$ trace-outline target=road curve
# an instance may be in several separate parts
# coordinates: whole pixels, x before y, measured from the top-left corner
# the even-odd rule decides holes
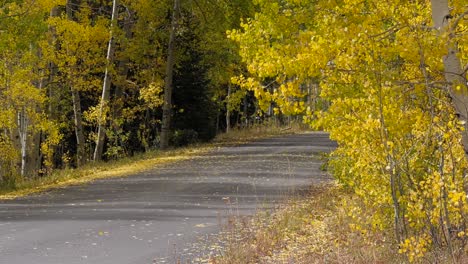
[[[311,184],[328,180],[328,176],[320,170],[319,153],[331,151],[335,146],[324,132],[313,132],[304,134],[285,136],[261,140],[235,147],[224,147],[188,160],[173,163],[142,173],[126,177],[100,180],[81,186],[73,186],[19,199],[0,202],[0,264],[73,264],[77,263],[108,264],[128,264],[173,263],[175,258],[189,258],[191,254],[184,251],[199,238],[217,232],[225,216],[231,213],[240,214],[250,214],[261,208],[268,207],[278,202],[291,193],[304,189]]]

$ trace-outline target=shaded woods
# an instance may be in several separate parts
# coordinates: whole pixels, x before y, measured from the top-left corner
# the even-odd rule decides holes
[[[0,8],[1,51],[0,118],[0,175],[3,185],[14,185],[15,179],[48,175],[56,168],[79,167],[91,161],[115,159],[162,147],[177,146],[210,139],[225,129],[226,98],[230,79],[229,72],[242,71],[235,45],[226,41],[225,31],[238,25],[240,20],[249,16],[252,11],[252,3],[241,0],[212,4],[207,1],[186,1],[174,6],[178,1],[142,1],[28,0],[23,1],[2,1]],[[234,120],[251,118],[255,110],[249,109],[245,113],[240,104],[228,118]],[[251,96],[245,103],[251,105],[256,104]]]

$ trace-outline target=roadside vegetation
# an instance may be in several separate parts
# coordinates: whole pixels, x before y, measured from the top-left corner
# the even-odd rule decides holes
[[[463,261],[468,241],[468,7],[465,0],[329,0],[234,0],[230,1],[132,0],[9,0],[0,2],[0,186],[8,192],[13,189],[19,194],[108,175],[121,175],[149,167],[165,158],[186,158],[190,151],[161,152],[161,150],[212,140],[218,132],[245,128],[268,119],[281,123],[291,119],[299,119],[314,129],[328,131],[338,147],[329,157],[329,171],[344,190],[336,196],[349,195],[349,202],[337,203],[336,210],[345,210],[351,222],[344,221],[350,237],[371,237],[366,243],[378,243],[373,234],[380,234],[395,256],[398,252],[408,262]],[[398,256],[382,261],[399,261]],[[242,138],[244,132],[237,131],[236,137]]]
[[[312,187],[308,193],[290,199],[274,211],[268,212],[261,212],[252,218],[234,218],[226,225],[221,237],[217,238],[217,242],[212,244],[211,249],[217,249],[213,255],[201,258],[200,263],[227,264],[273,263],[277,264],[294,263],[398,263],[407,263],[410,259],[396,250],[397,246],[393,228],[365,230],[356,227],[363,223],[353,217],[356,204],[360,202],[360,198],[336,183],[330,183]],[[418,263],[449,263],[458,264],[467,263],[468,259],[467,245],[461,240],[457,240],[453,246],[459,249],[455,252],[437,249],[424,252],[424,256],[412,261]],[[359,212],[363,215],[375,213],[371,210]],[[360,210],[367,210],[362,205]]]
[[[351,202],[336,207],[346,209],[352,222],[351,234],[391,234],[385,237],[395,256],[399,253],[409,262],[435,261],[430,257],[437,252],[448,252],[449,258],[440,261],[459,261],[458,256],[466,254],[465,245],[468,241],[468,183],[467,179],[468,163],[468,85],[467,81],[468,63],[468,7],[465,1],[444,0],[398,1],[367,0],[363,1],[296,1],[292,0],[280,1],[258,0],[255,17],[241,24],[241,28],[228,31],[228,37],[238,43],[242,59],[247,65],[248,73],[235,76],[232,80],[243,88],[254,92],[264,110],[270,107],[270,101],[276,102],[279,110],[286,114],[303,113],[305,122],[316,128],[324,129],[339,145],[329,158],[329,171],[344,189],[352,194]],[[300,99],[313,94],[319,92],[310,99],[316,104],[310,105]]]
[[[9,184],[3,184],[0,189],[0,199],[11,199],[56,188],[60,188],[72,185],[87,183],[97,179],[128,176],[173,162],[189,159],[207,152],[214,148],[245,143],[252,140],[274,136],[301,132],[305,130],[305,126],[301,125],[296,122],[292,122],[289,126],[278,126],[267,123],[254,125],[248,128],[238,129],[233,129],[229,132],[220,134],[211,142],[195,143],[186,146],[164,150],[155,149],[144,153],[137,154],[132,157],[127,157],[106,162],[100,162],[90,163],[78,168],[68,168],[54,171],[51,175],[45,177],[25,178],[17,178]]]
[[[230,75],[243,70],[235,44],[226,40],[225,30],[238,27],[241,18],[251,17],[253,3],[249,0],[237,0],[224,4],[211,5],[212,1],[148,0],[7,0],[0,3],[0,186],[14,188],[37,178],[53,178],[63,170],[93,167],[101,161],[113,161],[146,152],[208,141],[218,134],[231,128],[250,126],[264,118],[258,111],[253,93],[230,88]]]

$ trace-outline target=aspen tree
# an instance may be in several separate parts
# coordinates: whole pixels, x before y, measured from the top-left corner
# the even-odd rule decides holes
[[[169,145],[169,140],[171,129],[172,103],[173,79],[173,72],[175,60],[174,56],[175,48],[176,48],[175,37],[178,28],[179,18],[179,0],[174,0],[174,5],[171,24],[170,29],[170,33],[167,52],[166,67],[164,82],[164,95],[163,112],[161,133],[160,140],[160,147],[165,150]]]
[[[113,32],[117,26],[119,0],[113,0],[112,9],[112,13],[110,31],[109,36],[110,36],[108,45],[106,61],[107,61],[104,78],[102,91],[102,95],[99,108],[98,119],[98,131],[95,150],[94,153],[94,161],[98,161],[102,159],[103,150],[105,138],[106,120],[106,109],[108,106],[110,95],[110,90],[112,78],[111,72],[111,68],[114,62],[115,43]]]
[[[253,19],[244,22],[241,30],[231,30],[229,37],[239,43],[240,54],[247,65],[248,73],[232,78],[235,83],[254,92],[263,108],[275,101],[280,111],[303,113],[306,122],[317,128],[323,128],[330,132],[330,137],[338,142],[338,147],[330,157],[329,165],[334,175],[342,185],[351,190],[361,199],[350,204],[349,213],[356,231],[364,234],[393,227],[395,241],[401,253],[406,255],[409,261],[419,260],[432,248],[446,248],[453,256],[457,252],[456,247],[466,243],[466,217],[468,210],[465,175],[468,168],[464,146],[466,110],[466,81],[467,47],[466,5],[460,1],[432,1],[432,10],[430,1],[293,1],[266,1],[258,0],[259,11]],[[305,95],[303,88],[313,78],[321,90],[320,96],[331,104],[326,108],[315,108],[300,104]],[[272,79],[280,86],[272,90],[266,89],[266,79]]]
[[[459,119],[464,125],[464,130],[462,133],[462,142],[467,156],[468,158],[468,85],[466,75],[466,70],[463,69],[458,55],[458,49],[456,41],[454,39],[454,34],[460,20],[465,19],[468,15],[467,11],[454,17],[453,16],[450,11],[448,0],[431,0],[432,19],[436,30],[438,31],[438,35],[446,41],[447,53],[442,59],[444,64],[444,76],[448,84],[447,86],[449,90],[453,105],[456,110]]]

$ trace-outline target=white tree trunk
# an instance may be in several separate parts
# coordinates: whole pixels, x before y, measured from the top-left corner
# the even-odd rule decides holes
[[[21,148],[21,176],[24,176],[26,171],[27,155],[27,138],[29,121],[26,113],[24,107],[22,110],[18,112],[18,129]]]
[[[468,154],[468,92],[465,74],[462,69],[461,63],[457,55],[457,43],[455,43],[449,39],[447,55],[443,57],[445,76],[448,86],[449,92],[452,98],[452,103],[458,115],[459,120],[464,123],[465,129],[462,133],[462,142],[465,150],[465,154]],[[448,0],[431,0],[432,16],[434,27],[439,31],[439,35],[446,33],[452,34],[449,22],[451,18]]]
[[[230,104],[231,88],[231,84],[229,84],[228,87],[228,89],[226,101],[226,133],[228,133],[229,132],[231,127],[230,118]]]
[[[167,55],[166,73],[165,80],[163,111],[162,123],[160,141],[160,145],[161,149],[166,149],[169,145],[169,138],[172,113],[172,102],[173,80],[174,57],[175,43],[175,34],[177,30],[178,26],[179,14],[179,0],[174,0],[174,6],[171,24]]]
[[[85,147],[85,140],[83,127],[82,120],[82,116],[81,101],[79,92],[71,83],[70,85],[72,100],[74,119],[74,123],[75,127],[74,127],[76,139],[77,155],[76,154],[77,162],[77,167],[82,166],[86,162]],[[74,4],[72,0],[68,0],[66,4],[66,11],[67,19],[73,21],[72,6]],[[51,74],[55,74],[55,72],[51,72]],[[54,65],[50,66],[55,68]]]
[[[74,118],[75,130],[77,149],[77,165],[78,167],[83,165],[86,161],[85,148],[85,139],[83,130],[82,119],[81,103],[80,96],[78,91],[72,87],[71,89],[72,97],[73,108]]]
[[[113,0],[112,15],[111,22],[110,37],[108,45],[107,58],[107,64],[104,79],[101,99],[98,120],[98,132],[95,150],[93,160],[97,161],[102,159],[103,150],[105,138],[105,131],[106,127],[105,116],[105,109],[109,101],[110,95],[111,75],[109,69],[113,63],[114,57],[114,40],[113,31],[116,24],[118,10],[117,9],[119,4],[119,0]]]

